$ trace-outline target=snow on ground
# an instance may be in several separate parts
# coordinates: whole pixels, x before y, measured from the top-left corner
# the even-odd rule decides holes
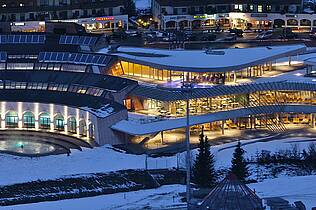
[[[100,147],[91,149],[84,149],[83,152],[74,150],[70,156],[64,155],[49,156],[37,158],[19,157],[4,154],[0,156],[1,169],[0,170],[0,185],[4,185],[24,182],[41,179],[52,179],[74,174],[78,174],[104,172],[114,171],[128,169],[145,169],[145,155],[137,155],[127,154],[115,151],[109,146]],[[260,142],[246,145],[243,147],[247,152],[247,157],[249,157],[262,149],[269,150],[272,152],[281,149],[291,148],[296,140],[308,140],[308,138],[290,138],[292,139],[279,140],[268,142]],[[236,142],[230,143],[212,147],[212,151],[215,155],[216,161],[216,167],[220,168],[225,167],[229,167],[233,152]],[[178,162],[180,166],[184,166],[185,162],[184,159],[185,153],[180,153],[182,154],[168,157],[152,158],[148,158],[148,168],[152,169],[163,168],[169,168],[176,167]],[[299,148],[302,149],[306,148],[310,142],[307,141],[299,143]],[[243,143],[241,144],[255,142],[259,139],[240,141]],[[196,149],[191,153],[197,153]]]
[[[252,189],[255,189],[260,198],[275,197],[281,197],[291,202],[300,200],[306,205],[306,209],[310,210],[312,207],[316,207],[316,176],[301,176],[297,177],[284,177],[273,179],[268,179],[261,182],[247,185]]]
[[[185,192],[185,185],[167,185],[155,189],[141,190],[134,192],[118,193],[109,195],[105,195],[87,198],[73,199],[57,201],[49,202],[44,202],[32,204],[19,205],[13,206],[1,207],[0,210],[68,210],[121,210],[142,209],[146,209],[149,205],[151,208],[164,209],[171,207],[184,206],[185,204],[181,202],[178,193]]]
[[[243,146],[243,148],[246,152],[246,157],[249,158],[256,155],[256,153],[262,151],[260,150],[265,150],[273,152],[271,153],[281,150],[291,149],[294,145],[297,145],[300,150],[307,149],[311,142],[316,142],[316,139],[313,140],[309,138],[303,137],[296,137],[294,138],[289,138],[280,140],[276,140],[268,142],[257,142],[253,144],[248,144]],[[212,151],[215,156],[216,160],[216,164],[214,165],[218,168],[223,167],[230,167],[231,163],[232,155],[234,151],[235,147],[230,147],[236,145],[236,142],[226,144],[222,145],[213,147]],[[249,142],[249,140],[245,140],[240,142],[243,144]],[[299,142],[298,144],[298,141],[303,141],[305,142]],[[305,140],[311,140],[309,141],[304,141]]]
[[[18,157],[4,154],[0,156],[0,163],[1,167],[0,172],[0,185],[4,185],[9,184],[25,182],[40,179],[52,179],[67,175],[86,173],[107,172],[128,169],[145,169],[145,155],[133,155],[117,152],[108,147],[105,146],[91,149],[84,149],[82,151],[73,150],[70,156],[64,155],[49,156],[37,158],[22,157]],[[148,158],[148,168],[167,168],[176,166],[176,157],[164,157],[162,158]]]

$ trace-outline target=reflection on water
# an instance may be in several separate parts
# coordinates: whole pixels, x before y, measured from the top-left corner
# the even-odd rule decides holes
[[[14,140],[10,139],[11,140],[6,140],[0,141],[0,151],[14,152],[15,153],[32,155],[43,154],[51,153],[51,152],[55,151],[55,147],[51,145],[43,143],[34,142],[26,140],[27,139],[18,139]]]

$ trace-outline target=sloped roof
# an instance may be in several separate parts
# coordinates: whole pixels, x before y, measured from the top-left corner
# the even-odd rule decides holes
[[[200,209],[219,210],[263,210],[262,202],[260,198],[250,189],[246,185],[242,183],[237,179],[235,175],[229,174],[224,180],[217,185],[203,201],[201,205],[200,204]]]
[[[160,69],[191,72],[226,72],[236,70],[240,70],[252,66],[265,63],[265,62],[274,61],[280,58],[299,54],[305,52],[306,48],[305,44],[299,44],[295,45],[289,45],[265,47],[241,48],[233,48],[212,50],[209,54],[202,50],[168,50],[131,47],[119,47],[117,51],[112,55],[117,55],[121,60],[149,66]],[[104,48],[98,52],[106,54],[110,51]]]

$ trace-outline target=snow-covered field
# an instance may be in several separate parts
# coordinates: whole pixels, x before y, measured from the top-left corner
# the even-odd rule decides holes
[[[82,152],[74,150],[70,156],[64,155],[50,156],[37,158],[19,157],[4,154],[0,155],[0,185],[4,185],[24,182],[41,179],[52,179],[75,174],[93,173],[114,171],[128,169],[145,169],[145,155],[135,155],[127,154],[115,151],[109,146],[104,146],[99,148],[89,149],[84,149]],[[301,142],[299,144],[299,148],[302,149],[307,148],[312,140],[307,138],[300,138],[296,137],[282,140],[278,140],[270,142],[255,142],[258,140],[249,140],[241,141],[243,144],[253,142],[253,144],[248,144],[243,147],[246,151],[247,158],[255,155],[257,151],[266,150],[273,152],[283,149],[290,149],[298,140],[311,140],[311,141]],[[212,151],[215,155],[217,168],[229,167],[236,141],[232,143],[230,143],[212,147]],[[179,162],[180,167],[184,165],[184,153],[177,156],[154,158],[148,158],[148,168],[152,169],[177,167],[177,162]],[[195,153],[196,149],[192,152]]]
[[[105,195],[87,198],[65,200],[49,202],[2,207],[1,210],[82,210],[107,210],[116,209],[120,210],[143,209],[147,208],[156,209],[163,209],[179,207],[184,205],[180,200],[179,193],[185,192],[185,185],[167,185],[156,189],[142,190],[136,192],[118,193],[109,195]],[[261,198],[274,197],[281,197],[288,200],[292,203],[298,200],[302,201],[306,206],[308,210],[316,206],[316,176],[303,176],[299,177],[285,177],[273,179],[269,179],[258,183],[248,185],[251,189],[255,189],[257,193]]]
[[[52,179],[73,174],[92,173],[114,171],[128,169],[145,169],[145,155],[133,155],[121,153],[113,150],[110,147],[104,146],[91,149],[85,149],[81,152],[76,150],[73,150],[70,156],[64,155],[49,156],[37,158],[19,157],[4,154],[0,155],[0,185],[3,185],[24,182],[41,179]],[[148,158],[148,166],[150,169],[157,168],[170,168],[176,165],[176,157],[165,157],[161,158]]]
[[[118,210],[145,209],[150,206],[152,208],[161,209],[165,209],[171,206],[176,207],[180,207],[186,205],[183,203],[181,203],[178,193],[185,191],[185,185],[167,185],[156,189],[142,190],[136,192],[118,193],[109,195],[105,195],[87,198],[64,200],[58,201],[37,203],[4,207],[0,207],[1,210],[114,210]]]
[[[310,210],[314,207],[316,207],[316,176],[299,176],[297,177],[284,177],[273,179],[268,179],[262,182],[257,183],[248,185],[251,189],[255,189],[257,193],[261,198],[274,197],[281,197],[291,202],[292,203],[296,201],[302,201],[306,206],[306,210]]]

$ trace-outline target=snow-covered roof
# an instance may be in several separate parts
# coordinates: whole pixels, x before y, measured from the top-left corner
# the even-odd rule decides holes
[[[111,53],[116,55],[121,59],[127,61],[150,66],[161,69],[165,69],[178,71],[199,72],[222,72],[242,69],[251,66],[271,61],[288,56],[296,55],[305,51],[307,46],[303,45],[294,45],[276,46],[266,47],[244,48],[233,48],[212,50],[207,53],[203,50],[169,50],[145,48],[127,47],[118,47],[117,52]],[[99,53],[108,53],[108,49],[102,49]]]
[[[87,111],[96,116],[99,118],[104,118],[109,116],[115,112],[115,109],[114,108],[109,105],[111,104],[106,104],[104,105],[98,109],[96,109],[88,107],[80,107],[80,109]]]

